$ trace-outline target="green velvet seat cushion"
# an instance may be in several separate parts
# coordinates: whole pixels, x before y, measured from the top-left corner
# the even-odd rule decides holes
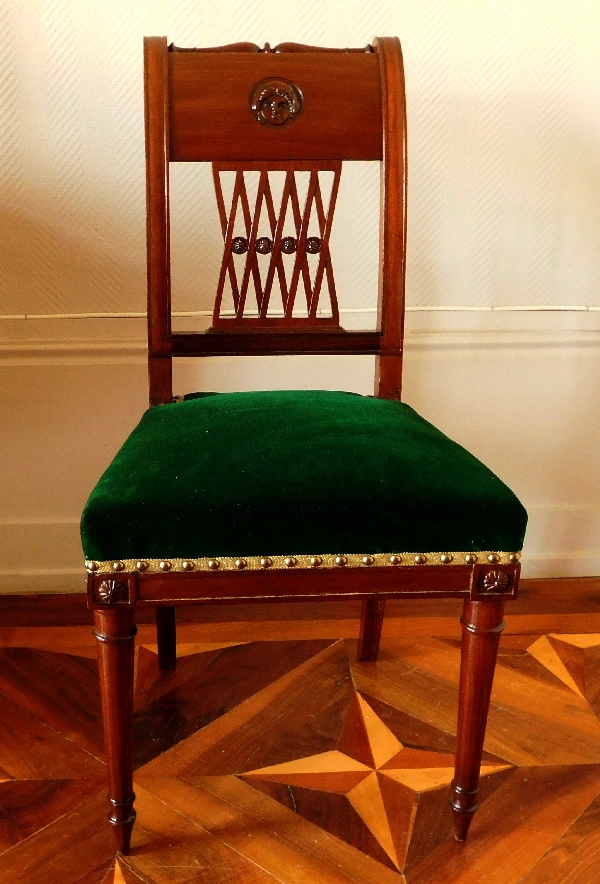
[[[487,467],[403,403],[339,392],[317,391],[276,391],[214,394],[148,409],[99,481],[89,499],[82,517],[82,541],[86,559],[184,558],[421,551],[520,551],[528,516],[513,492]]]

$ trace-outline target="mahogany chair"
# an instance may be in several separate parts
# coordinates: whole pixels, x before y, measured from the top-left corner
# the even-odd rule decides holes
[[[148,228],[149,408],[93,491],[82,518],[82,537],[98,647],[112,822],[120,852],[128,853],[135,814],[132,781],[132,726],[135,608],[156,607],[160,667],[176,666],[175,609],[177,605],[274,600],[363,599],[358,660],[376,661],[386,598],[464,598],[456,764],[450,799],[457,841],[465,840],[476,804],[485,728],[505,601],[516,596],[526,513],[514,494],[480,462],[400,401],[403,335],[406,210],[406,139],[404,85],[400,44],[396,38],[380,38],[363,50],[324,49],[289,43],[272,48],[243,43],[212,49],[178,49],[159,36],[145,39],[145,82]],[[169,163],[211,161],[224,246],[211,329],[202,333],[174,333],[171,328],[169,229]],[[172,357],[279,354],[375,354],[375,397],[320,391],[196,394],[174,401],[172,387]],[[347,332],[340,325],[329,239],[343,162],[358,160],[382,164],[378,329]],[[260,172],[255,206],[250,205],[245,174]],[[282,199],[275,201],[269,175],[285,172]],[[235,178],[231,203],[226,205],[222,177],[227,172]],[[296,175],[309,172],[307,197],[300,201]],[[324,171],[334,178],[328,201],[321,181]],[[233,310],[224,310],[226,292],[233,298]]]

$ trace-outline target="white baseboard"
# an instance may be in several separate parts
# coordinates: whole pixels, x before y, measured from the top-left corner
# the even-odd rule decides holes
[[[0,594],[25,593],[59,593],[84,591],[86,574],[83,565],[83,556],[79,539],[79,524],[77,519],[69,520],[56,520],[5,522],[0,523]]]
[[[588,551],[576,551],[568,553],[557,553],[544,556],[523,556],[522,578],[591,577],[600,576],[600,549],[594,552]]]
[[[78,521],[55,521],[8,523],[0,524],[0,594],[24,593],[70,593],[83,592],[85,588],[85,574],[79,538]],[[550,545],[553,536],[563,540],[571,536],[575,541],[583,536],[599,537],[592,529],[600,522],[600,510],[587,507],[577,508],[571,507],[531,507],[530,512],[530,529],[524,551],[522,574],[524,578],[537,578],[591,576],[600,575],[600,550],[596,547],[584,549],[559,549],[543,545],[546,537]],[[569,532],[565,534],[564,523],[569,525]]]
[[[9,595],[20,594],[24,595],[41,594],[71,594],[84,593],[86,589],[85,571],[81,568],[74,573],[68,570],[43,573],[30,572],[17,574],[0,572],[0,595]]]

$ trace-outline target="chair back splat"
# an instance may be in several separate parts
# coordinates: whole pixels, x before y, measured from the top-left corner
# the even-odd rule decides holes
[[[264,49],[244,43],[212,50],[184,50],[168,45],[165,38],[145,39],[145,88],[147,159],[149,372],[151,405],[172,402],[172,356],[307,354],[373,354],[377,356],[375,394],[381,398],[400,399],[401,382],[406,230],[406,132],[403,71],[400,44],[396,38],[380,38],[364,49],[328,50],[291,43]],[[171,332],[169,216],[169,164],[173,162],[211,162],[223,242],[223,253],[215,297],[212,328],[203,333]],[[382,176],[378,328],[374,331],[346,331],[341,327],[329,241],[343,161],[382,161]],[[243,173],[259,172],[258,194],[251,205]],[[269,177],[272,172],[285,173],[283,192],[276,205]],[[235,174],[232,201],[226,202],[222,181],[223,173]],[[303,204],[299,199],[297,175],[309,172],[308,190]],[[320,172],[333,173],[332,189],[326,201],[320,182]],[[233,316],[223,311],[223,293],[228,281],[233,296]],[[271,236],[258,236],[261,216],[267,218]],[[269,255],[268,266],[261,276],[258,255]],[[311,275],[307,256],[318,255],[315,272]],[[235,235],[236,218],[243,220],[244,236]],[[319,236],[309,236],[311,218],[318,224]],[[284,235],[286,219],[292,222],[295,236]],[[273,294],[276,277],[282,301],[276,304]]]
[[[212,603],[362,601],[357,660],[376,662],[387,598],[463,599],[461,666],[455,775],[450,792],[456,839],[464,840],[475,809],[487,714],[505,601],[517,595],[526,512],[511,490],[481,462],[401,401],[406,233],[406,130],[402,56],[397,38],[379,38],[364,49],[324,49],[287,42],[272,49],[244,42],[207,50],[169,47],[165,37],[145,39],[149,376],[150,406],[96,485],[82,515],[81,530],[98,651],[112,822],[119,851],[128,853],[135,816],[133,786],[133,710],[135,609],[156,609],[158,665],[161,670],[176,666],[176,606]],[[171,324],[169,172],[171,163],[211,163],[221,241],[215,279],[211,326],[205,331],[174,332]],[[375,397],[328,390],[280,390],[190,394],[173,401],[172,357],[284,354],[373,354],[376,358]],[[343,329],[340,319],[341,270],[329,245],[341,183],[352,161],[376,161],[381,167],[378,321],[375,330]],[[153,714],[145,718],[148,741],[169,748],[189,733]],[[363,699],[354,695],[344,714],[338,714],[337,754],[347,752],[355,713]],[[219,698],[227,680],[215,662],[217,685],[208,698]],[[323,689],[324,704],[335,709],[339,701]],[[333,749],[329,734],[321,755]],[[400,854],[391,862],[403,874]],[[166,700],[160,690],[151,707]]]

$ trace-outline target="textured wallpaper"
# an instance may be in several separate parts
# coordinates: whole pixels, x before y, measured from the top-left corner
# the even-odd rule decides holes
[[[240,39],[275,43],[290,39],[324,45],[363,46],[375,35],[399,35],[404,49],[408,97],[410,194],[408,299],[412,307],[600,306],[600,4],[595,0],[490,0],[388,0],[307,0],[296,2],[180,0],[5,0],[0,9],[3,49],[0,59],[0,314],[68,314],[143,311],[145,302],[144,151],[142,100],[142,36],[163,33],[179,45],[216,45]],[[221,249],[212,185],[204,170],[179,166],[173,174],[173,244],[175,308],[185,311],[210,309]],[[331,245],[341,305],[353,311],[374,304],[377,239],[378,171],[368,163],[345,169]]]

